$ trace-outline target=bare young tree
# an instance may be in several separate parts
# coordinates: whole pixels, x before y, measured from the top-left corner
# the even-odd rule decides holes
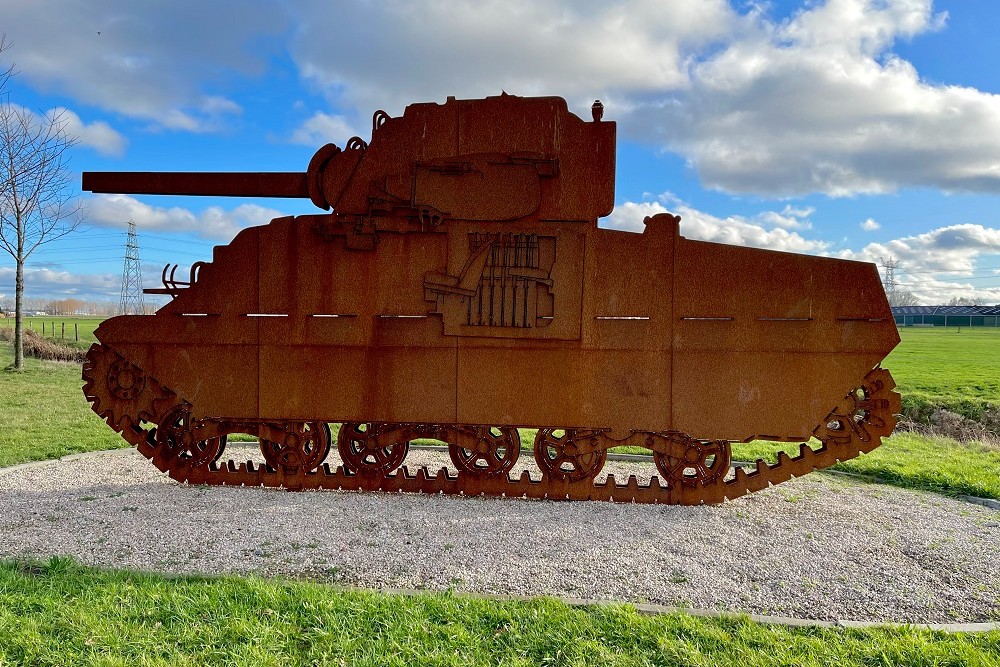
[[[24,264],[39,247],[72,232],[81,223],[81,206],[70,186],[72,176],[67,167],[69,150],[77,141],[65,132],[63,118],[53,113],[38,115],[4,99],[0,105],[0,247],[12,256],[15,262],[15,325],[13,370],[23,370],[23,328]],[[13,70],[9,68],[4,76],[9,77]]]
[[[981,297],[952,297],[946,305],[953,306],[977,306],[985,304],[985,299]]]
[[[920,299],[912,292],[905,290],[895,289],[891,305],[892,306],[913,306],[920,305]]]

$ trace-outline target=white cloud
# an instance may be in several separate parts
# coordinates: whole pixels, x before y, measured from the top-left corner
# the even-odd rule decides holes
[[[315,1],[300,7],[301,31],[290,48],[303,76],[324,91],[343,112],[360,119],[381,106],[397,114],[407,102],[495,94],[502,89],[515,94],[559,94],[583,113],[594,96],[604,99],[610,119],[621,120],[623,135],[659,143],[684,156],[709,187],[779,197],[816,192],[837,196],[928,186],[953,191],[1000,191],[1000,97],[970,88],[930,84],[906,61],[891,52],[896,42],[945,28],[947,13],[934,13],[932,0],[831,0],[809,3],[781,23],[769,19],[766,4],[630,0],[596,3],[510,1],[489,3],[428,2],[363,3],[330,13],[327,3]],[[354,28],[329,39],[344,24]],[[428,34],[447,35],[446,39],[427,39]],[[741,15],[733,6],[748,7]]]
[[[288,13],[277,0],[203,2],[195,0],[179,0],[161,3],[138,3],[127,0],[110,0],[100,3],[71,0],[49,0],[45,3],[0,0],[3,17],[3,30],[13,47],[4,56],[15,62],[22,78],[41,91],[66,94],[81,102],[132,117],[151,120],[156,126],[192,131],[214,130],[239,111],[238,105],[222,93],[230,89],[232,78],[263,74],[268,56],[279,50],[274,38],[284,33],[289,25]]]
[[[978,257],[986,255],[1000,255],[1000,229],[985,227],[979,224],[959,224],[941,227],[922,234],[904,237],[880,243],[871,243],[859,251],[843,251],[839,256],[852,259],[863,259],[867,261],[876,261],[880,258],[897,258],[908,271],[932,272],[971,275]]]
[[[942,304],[954,297],[982,298],[988,303],[1000,303],[1000,288],[990,287],[988,283],[995,283],[995,274],[990,267],[1000,262],[1000,229],[987,227],[979,224],[961,224],[940,227],[922,234],[903,237],[880,243],[872,243],[857,251],[847,250],[836,253],[839,257],[879,263],[883,260],[895,259],[898,264],[895,274],[899,289],[914,292],[924,304]]]
[[[764,210],[750,217],[736,215],[723,218],[695,209],[669,192],[654,199],[619,204],[608,218],[601,221],[601,227],[637,232],[643,231],[643,218],[665,212],[681,216],[680,233],[686,238],[789,252],[835,257],[881,264],[881,259],[896,259],[899,264],[896,274],[900,289],[912,291],[926,304],[946,303],[952,297],[979,297],[990,303],[1000,303],[1000,287],[989,287],[1000,271],[991,268],[1000,262],[1000,229],[974,224],[948,225],[924,233],[866,245],[859,250],[848,249],[835,251],[828,242],[803,236],[773,222],[795,212],[802,218],[815,212],[811,209],[794,210],[787,206],[780,212]]]
[[[328,93],[335,102],[355,108],[362,118],[381,107],[398,114],[407,102],[442,101],[446,96],[475,97],[499,94],[501,90],[521,95],[558,94],[584,109],[598,93],[620,111],[633,97],[686,86],[689,53],[707,47],[733,31],[739,17],[725,0],[680,1],[636,0],[537,2],[533,0],[451,1],[345,3],[332,12],[328,1],[313,0],[298,4],[300,31],[290,49],[303,75]]]
[[[38,268],[26,267],[24,271],[25,293],[29,298],[63,298],[72,297],[88,299],[108,299],[120,294],[122,276],[109,273],[97,274],[83,274],[47,268]],[[0,289],[14,291],[15,269],[10,267],[0,267]]]
[[[860,228],[865,231],[875,231],[881,228],[879,223],[872,218],[868,218],[860,224]]]
[[[301,124],[292,134],[291,142],[316,147],[324,145],[331,142],[343,147],[351,137],[360,135],[343,116],[317,112]]]
[[[680,231],[686,238],[792,252],[818,254],[828,250],[830,243],[818,240],[810,240],[787,228],[790,221],[805,229],[802,218],[813,213],[813,209],[796,210],[787,205],[781,212],[763,211],[752,217],[734,216],[722,218],[694,209],[670,193],[664,193],[655,201],[627,202],[617,205],[611,215],[603,221],[602,227],[631,231],[642,231],[644,218],[659,213],[668,212],[681,216]]]
[[[88,223],[119,228],[126,226],[128,220],[134,220],[142,230],[165,231],[176,233],[193,233],[207,239],[228,240],[245,227],[265,224],[274,218],[284,216],[282,212],[253,204],[242,204],[228,210],[213,205],[198,214],[181,207],[168,208],[152,206],[127,195],[108,194],[94,196],[88,200]]]
[[[967,87],[931,84],[892,50],[897,42],[946,28],[946,13],[934,11],[932,0],[816,0],[780,22],[769,18],[768,3],[715,0],[566,0],[442,1],[355,3],[309,0],[290,6],[277,0],[150,3],[110,0],[101,4],[61,0],[43,3],[2,0],[5,32],[14,45],[10,55],[31,85],[174,130],[205,131],[227,126],[242,109],[231,99],[233,82],[264,73],[274,53],[290,52],[301,78],[328,98],[335,109],[313,115],[292,133],[294,142],[313,143],[362,127],[378,107],[397,115],[408,102],[509,93],[562,95],[583,115],[595,97],[604,99],[608,119],[620,121],[623,136],[654,142],[685,157],[707,187],[779,197],[815,192],[836,196],[887,192],[906,187],[931,187],[954,191],[1000,192],[1000,97]],[[784,216],[788,229],[802,229],[791,215]]]
[[[784,23],[774,24],[751,16],[745,21],[746,31],[692,67],[690,86],[635,111],[633,133],[645,126],[644,137],[664,139],[670,148],[683,154],[708,186],[732,192],[753,192],[777,197],[819,191],[833,196],[894,191],[898,188],[928,186],[947,190],[1000,192],[1000,97],[970,88],[926,83],[911,64],[890,51],[896,41],[942,28],[946,15],[933,13],[931,0],[832,0],[808,5]]]
[[[111,127],[108,123],[101,121],[85,122],[73,111],[64,107],[57,107],[40,114],[22,106],[12,103],[11,108],[20,115],[24,115],[25,120],[47,127],[49,123],[55,123],[65,132],[66,136],[77,141],[79,145],[92,148],[100,154],[117,157],[123,155],[127,144],[127,139]]]
[[[771,211],[762,212],[758,217],[760,221],[773,226],[781,227],[787,229],[808,229],[812,227],[811,223],[808,219],[815,210],[810,207],[801,209],[797,209],[787,204],[781,212]]]
[[[78,139],[80,145],[92,148],[102,155],[118,157],[123,155],[128,141],[107,123],[103,121],[83,122],[76,113],[71,110],[60,107],[49,111],[48,115],[57,119],[62,125],[67,134]]]

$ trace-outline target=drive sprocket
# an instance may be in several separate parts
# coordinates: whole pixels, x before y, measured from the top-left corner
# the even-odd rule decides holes
[[[83,391],[94,412],[106,421],[111,428],[120,434],[131,444],[150,457],[155,443],[154,431],[149,426],[157,423],[179,400],[175,393],[161,386],[154,378],[148,377],[142,369],[105,345],[94,343],[88,351],[82,367]]]

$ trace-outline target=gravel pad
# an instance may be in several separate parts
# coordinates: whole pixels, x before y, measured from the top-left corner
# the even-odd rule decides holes
[[[348,585],[376,588],[449,589],[505,595],[546,595],[659,604],[815,619],[931,623],[976,622],[1000,620],[1000,512],[939,496],[816,474],[719,506],[685,507],[322,491],[293,493],[280,490],[177,485],[134,451],[127,450],[0,473],[0,557],[70,555],[87,564],[182,573],[248,573],[301,576]],[[407,465],[451,466],[446,453],[412,450]],[[606,468],[622,481],[630,472],[649,477],[652,465],[609,461]]]

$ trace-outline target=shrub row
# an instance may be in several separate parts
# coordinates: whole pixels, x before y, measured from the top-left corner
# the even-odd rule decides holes
[[[897,430],[949,437],[962,442],[974,441],[991,442],[1000,442],[1000,407],[986,401],[964,398],[951,398],[904,393],[902,404],[902,416]]]
[[[45,338],[40,334],[30,329],[24,329],[23,334],[23,345],[25,355],[44,360],[65,361],[80,363],[84,361],[86,351],[67,346],[55,341]],[[0,341],[13,342],[14,338],[14,330],[9,327],[0,327]]]

